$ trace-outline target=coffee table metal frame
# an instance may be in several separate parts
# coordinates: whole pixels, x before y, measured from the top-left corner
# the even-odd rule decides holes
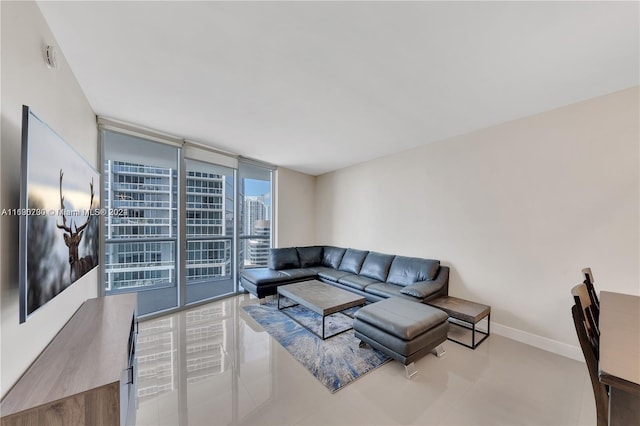
[[[278,310],[315,335],[323,340],[343,333],[354,328],[350,327],[335,333],[328,336],[325,335],[325,318],[335,313],[341,313],[349,318],[353,318],[342,311],[352,307],[365,305],[367,299],[347,291],[316,280],[311,280],[287,285],[279,286],[277,290],[277,302]],[[320,335],[312,329],[303,324],[285,310],[292,307],[300,305],[322,316],[322,332]],[[313,300],[307,297],[313,295],[307,294],[305,290],[310,287],[317,289],[330,296],[335,296],[343,300],[333,302],[329,299],[319,300]],[[280,302],[281,296],[296,302],[295,304],[281,307]]]

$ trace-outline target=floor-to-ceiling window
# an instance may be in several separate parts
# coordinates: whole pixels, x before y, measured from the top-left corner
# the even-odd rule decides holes
[[[272,193],[272,169],[173,141],[165,144],[152,137],[147,139],[144,135],[101,125],[103,168],[103,212],[104,294],[138,291],[138,314],[144,316],[220,297],[238,292],[237,268],[265,266],[271,245]]]
[[[235,292],[234,279],[234,267],[235,197],[235,171],[231,168],[193,160],[186,160],[186,302],[190,303]]]
[[[240,249],[238,254],[240,268],[249,268],[267,266],[269,250],[272,244],[272,225],[273,221],[272,212],[272,169],[248,163],[241,162],[239,168],[239,191],[238,189],[240,214],[239,223],[239,233]]]
[[[121,292],[138,291],[139,315],[173,308],[178,306],[178,223],[178,179],[179,149],[128,135],[108,131],[103,134],[104,152],[103,171],[104,203],[104,288],[106,294]]]

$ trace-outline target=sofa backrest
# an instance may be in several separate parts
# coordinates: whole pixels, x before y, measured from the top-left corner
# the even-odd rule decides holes
[[[271,248],[269,253],[268,266],[271,269],[276,270],[289,269],[300,268],[300,262],[296,248],[291,247],[289,248]]]
[[[300,262],[300,267],[303,268],[314,266],[318,266],[322,264],[323,252],[323,246],[309,246],[307,247],[298,247],[296,248]]]
[[[395,256],[373,252],[369,252],[363,263],[359,274],[382,282],[386,281],[391,264]]]
[[[354,274],[358,274],[367,255],[368,251],[359,250],[348,248],[345,253],[338,269],[341,271],[349,272]]]
[[[393,261],[390,267],[386,282],[392,284],[404,286],[420,281],[433,280],[437,274],[440,264],[439,260],[428,259],[400,256],[396,256]]]
[[[339,266],[346,251],[346,249],[337,247],[329,246],[324,246],[323,251],[322,266],[329,267],[337,270]]]

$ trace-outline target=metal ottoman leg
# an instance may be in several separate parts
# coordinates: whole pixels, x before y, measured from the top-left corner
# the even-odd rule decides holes
[[[407,377],[407,379],[411,380],[413,376],[417,374],[417,370],[414,362],[411,363],[405,366],[405,370]]]

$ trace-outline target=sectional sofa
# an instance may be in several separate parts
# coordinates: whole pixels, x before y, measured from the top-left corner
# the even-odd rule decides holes
[[[309,247],[295,247],[271,249],[267,268],[246,269],[239,275],[242,287],[259,298],[277,294],[277,286],[302,281],[316,279],[331,285],[362,295],[370,302],[376,302],[392,297],[397,297],[418,302],[425,302],[431,299],[448,294],[449,268],[441,265],[439,260],[399,256],[367,251],[329,246],[313,246]]]

